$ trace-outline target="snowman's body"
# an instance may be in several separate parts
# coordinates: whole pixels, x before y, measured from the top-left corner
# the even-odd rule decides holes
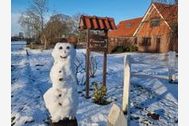
[[[57,43],[54,49],[53,50],[52,55],[54,58],[54,63],[51,69],[50,73],[50,77],[52,82],[52,86],[44,95],[44,99],[46,107],[50,113],[52,122],[57,122],[60,120],[64,119],[65,117],[72,118],[76,116],[76,112],[78,104],[78,96],[77,91],[76,78],[74,72],[74,66],[75,50],[71,44],[67,43]]]

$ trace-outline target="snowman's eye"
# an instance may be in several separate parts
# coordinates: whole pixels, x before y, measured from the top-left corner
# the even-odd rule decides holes
[[[70,49],[69,45],[68,47],[67,45],[66,49]]]
[[[63,49],[61,45],[59,48],[60,50]]]

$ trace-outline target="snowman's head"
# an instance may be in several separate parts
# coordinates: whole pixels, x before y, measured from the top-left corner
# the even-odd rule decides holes
[[[52,52],[52,55],[54,59],[54,61],[64,61],[74,59],[76,52],[74,47],[75,46],[69,43],[62,43],[58,42],[55,46]]]

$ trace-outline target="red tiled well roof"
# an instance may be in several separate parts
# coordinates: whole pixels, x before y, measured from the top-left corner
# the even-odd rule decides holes
[[[86,16],[82,15],[80,18],[79,27],[80,30],[86,29],[95,30],[111,30],[109,29],[113,30],[116,29],[116,26],[113,18],[105,17],[90,16]]]

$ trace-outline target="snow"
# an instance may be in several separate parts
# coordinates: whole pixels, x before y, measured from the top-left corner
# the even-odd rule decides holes
[[[168,81],[168,54],[140,53],[122,53],[118,54],[108,54],[107,75],[107,96],[108,100],[112,100],[112,103],[107,105],[98,105],[93,103],[91,99],[85,99],[85,87],[82,80],[85,80],[85,71],[78,74],[80,85],[78,85],[79,103],[78,109],[76,117],[80,126],[105,126],[107,121],[108,114],[113,103],[116,103],[120,108],[122,103],[123,81],[123,64],[125,55],[130,54],[132,58],[131,71],[131,78],[130,107],[131,116],[130,125],[135,126],[151,125],[168,126],[177,126],[178,118],[178,84],[170,84]],[[11,61],[11,103],[12,123],[15,126],[25,126],[29,125],[31,126],[42,125],[46,126],[49,122],[49,114],[45,106],[43,95],[51,86],[51,81],[49,76],[50,70],[53,64],[53,59],[51,55],[52,50],[43,50],[45,51],[27,49],[29,53],[29,56],[26,55],[26,49],[24,45],[20,45],[12,44]],[[103,55],[99,53],[92,53],[96,58],[98,64],[98,68],[94,78],[89,79],[91,82],[95,81],[102,82],[102,77]],[[85,51],[84,49],[77,49],[77,58],[83,62],[82,66],[84,66],[85,61],[84,57]],[[160,115],[159,120],[155,120],[146,115],[150,112],[154,112]],[[90,89],[90,96],[93,92],[93,87],[91,84]],[[178,75],[178,70],[176,66],[176,75]]]

